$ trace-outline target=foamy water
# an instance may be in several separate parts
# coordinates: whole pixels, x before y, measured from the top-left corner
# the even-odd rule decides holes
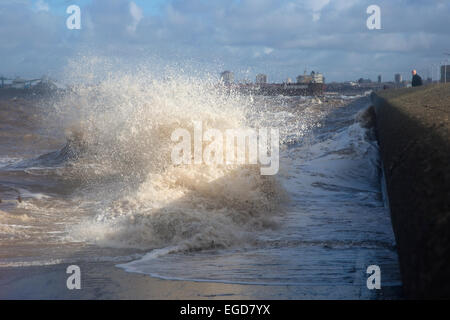
[[[371,128],[367,128],[363,114],[368,105],[368,98],[351,99],[292,97],[252,97],[229,91],[211,77],[197,78],[181,76],[158,79],[147,73],[138,73],[133,75],[111,74],[90,84],[72,86],[71,90],[29,111],[35,113],[33,129],[39,146],[30,156],[30,150],[9,155],[11,148],[4,148],[0,157],[0,211],[0,266],[40,265],[81,261],[116,261],[123,270],[169,279],[296,286],[299,297],[314,286],[335,288],[339,298],[378,297],[365,287],[367,265],[377,264],[382,268],[384,286],[400,286],[395,245],[388,210],[383,203],[378,148]],[[171,134],[177,127],[192,130],[193,121],[200,121],[204,128],[229,129],[268,127],[280,128],[280,172],[274,176],[261,176],[258,165],[174,165],[171,161]],[[60,148],[43,144],[49,136],[59,138]],[[317,297],[337,297],[325,291]]]

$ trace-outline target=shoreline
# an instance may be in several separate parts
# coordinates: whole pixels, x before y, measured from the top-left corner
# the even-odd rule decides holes
[[[354,293],[359,293],[359,299],[374,299],[365,289],[357,286],[335,286],[331,285],[317,286],[276,285],[232,284],[216,282],[181,280],[167,280],[136,273],[130,273],[116,267],[116,263],[94,262],[85,262],[77,264],[81,271],[81,290],[68,290],[66,284],[67,278],[71,275],[66,273],[66,269],[70,264],[59,264],[44,266],[20,267],[5,267],[0,269],[0,300],[103,300],[108,299],[131,300],[202,300],[206,299],[221,300],[270,300],[293,299],[297,300],[308,299],[347,299],[342,294],[342,290]],[[384,296],[391,296],[401,290],[398,286],[387,287],[377,292],[377,299],[384,299]],[[334,288],[335,296],[329,294]]]

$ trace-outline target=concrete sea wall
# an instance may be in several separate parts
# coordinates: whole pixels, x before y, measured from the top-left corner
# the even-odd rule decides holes
[[[450,298],[450,124],[449,120],[450,106],[450,84],[439,84],[422,87],[386,90],[373,93],[371,97],[376,112],[377,132],[381,156],[383,162],[393,227],[396,238],[405,297],[410,298]]]

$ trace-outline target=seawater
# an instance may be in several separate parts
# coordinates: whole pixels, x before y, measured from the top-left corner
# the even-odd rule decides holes
[[[394,238],[388,209],[383,201],[379,154],[374,129],[370,124],[369,101],[367,97],[269,97],[244,95],[218,84],[215,78],[174,75],[161,78],[146,70],[132,74],[111,73],[91,83],[75,83],[62,93],[38,102],[17,100],[2,104],[0,164],[0,267],[15,267],[85,261],[111,261],[124,270],[169,279],[293,287],[293,298],[397,298],[401,286]],[[171,133],[177,128],[192,129],[193,121],[201,121],[204,129],[213,128],[221,130],[266,127],[278,128],[280,132],[280,170],[276,176],[261,176],[259,165],[175,165],[171,163]],[[370,265],[379,265],[382,274],[383,293],[368,290],[366,269]]]

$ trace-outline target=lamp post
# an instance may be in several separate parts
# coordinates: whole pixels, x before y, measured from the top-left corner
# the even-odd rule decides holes
[[[447,77],[447,72],[446,70],[448,62],[448,58],[447,58],[444,63],[444,83],[446,83]],[[444,53],[444,55],[450,56],[450,53]]]
[[[432,82],[435,80],[434,75],[435,64],[431,64],[430,66],[431,72],[431,76]]]
[[[434,63],[431,65],[432,71],[432,77],[435,81],[439,82],[441,81],[440,74],[441,65],[442,63],[438,62],[440,63]],[[436,78],[434,78],[434,70],[436,70]]]

